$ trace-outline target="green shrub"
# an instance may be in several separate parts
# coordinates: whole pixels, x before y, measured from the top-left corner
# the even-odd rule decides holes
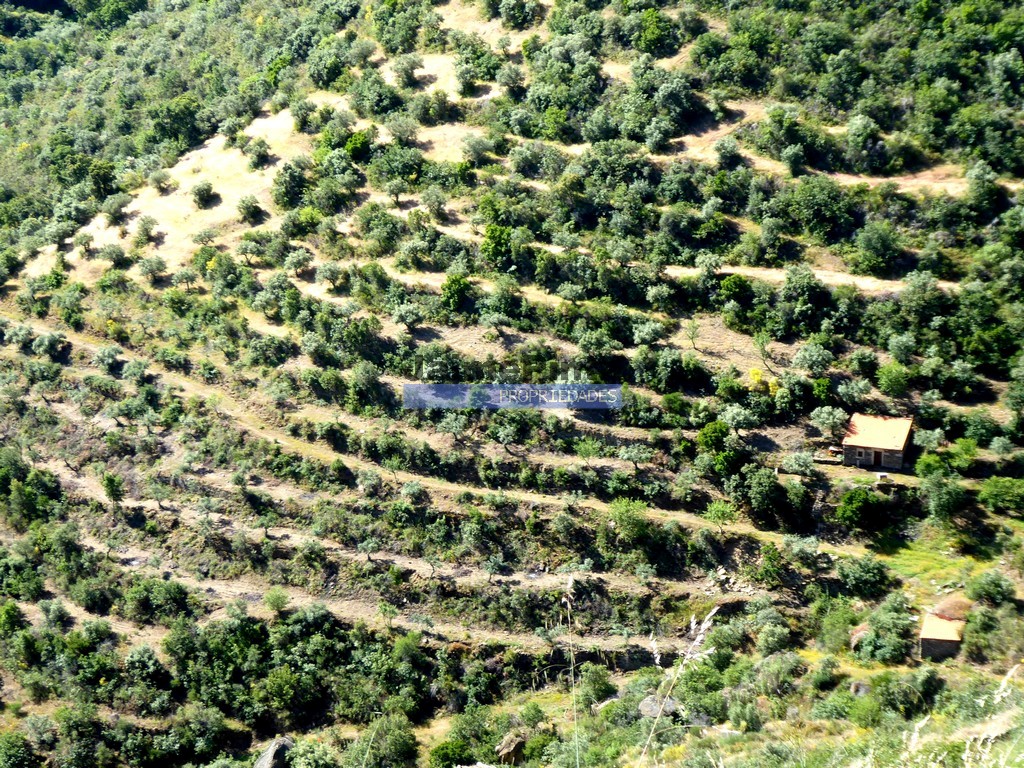
[[[966,595],[972,599],[996,606],[1012,601],[1015,596],[1015,587],[1012,581],[997,571],[988,571],[975,577],[967,584]]]
[[[763,720],[755,702],[749,701],[742,701],[731,704],[728,709],[728,718],[732,726],[742,731],[755,733],[761,730],[763,726]]]
[[[888,505],[885,497],[866,488],[855,488],[846,492],[841,498],[835,510],[834,516],[837,522],[852,529],[874,531],[885,527],[893,521],[887,510]]]
[[[857,655],[864,660],[873,660],[888,664],[898,664],[908,656],[913,647],[913,630],[917,622],[910,613],[910,606],[905,596],[900,593],[892,593],[869,617],[869,630],[857,646]]]
[[[871,554],[867,554],[860,558],[842,558],[837,565],[837,574],[846,591],[855,596],[867,598],[877,598],[883,595],[891,586],[892,578],[888,568]]]
[[[812,717],[816,719],[826,719],[831,720],[846,719],[857,700],[849,691],[844,689],[835,691],[825,699],[815,703],[811,711]]]
[[[209,207],[218,198],[210,181],[202,181],[193,186],[191,190],[191,194],[196,207],[202,209]]]
[[[397,768],[408,765],[416,755],[416,738],[407,719],[403,716],[395,715],[387,715],[369,724],[356,740],[344,751],[341,768]]]
[[[0,768],[33,768],[41,764],[41,760],[33,751],[27,740],[22,734],[15,732],[7,732],[0,735]]]
[[[1024,479],[1003,477],[993,477],[987,479],[982,483],[978,496],[979,503],[989,511],[994,513],[1024,515]]]
[[[549,745],[557,740],[557,736],[553,733],[549,731],[544,731],[531,737],[524,746],[523,756],[526,761],[541,761],[544,757],[545,751]]]
[[[858,697],[854,696],[846,717],[855,724],[863,728],[873,728],[881,724],[884,718],[885,714],[882,704],[874,695],[870,694]]]
[[[765,657],[778,652],[788,647],[791,641],[791,633],[789,628],[783,625],[771,624],[762,629],[757,638],[757,651]]]
[[[447,740],[434,747],[430,752],[429,763],[429,768],[454,768],[454,766],[469,765],[474,759],[473,754],[468,744],[460,740]]]
[[[579,694],[582,705],[587,707],[605,700],[616,692],[616,688],[610,681],[607,668],[601,665],[588,662],[582,665],[580,669],[580,675]]]

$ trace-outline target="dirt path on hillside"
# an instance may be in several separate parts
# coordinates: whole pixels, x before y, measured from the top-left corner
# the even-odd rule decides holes
[[[841,184],[849,186],[863,184],[873,188],[888,183],[895,184],[901,192],[932,193],[944,193],[955,197],[965,194],[969,186],[969,182],[964,175],[964,170],[961,166],[953,164],[941,164],[917,172],[890,176],[873,176],[835,172],[823,173]]]
[[[266,618],[272,615],[262,600],[271,586],[278,586],[289,598],[289,610],[320,604],[346,623],[361,623],[378,630],[417,631],[441,641],[474,643],[489,642],[536,652],[544,652],[556,646],[568,644],[568,636],[558,627],[551,627],[552,638],[550,642],[532,633],[520,633],[490,629],[431,616],[425,618],[421,606],[397,607],[397,614],[392,618],[385,617],[380,611],[381,601],[372,599],[317,596],[295,587],[270,584],[264,580],[251,575],[235,579],[199,579],[174,568],[172,575],[173,579],[204,597],[211,606],[208,622],[219,619],[228,604],[238,602],[245,604],[250,613]],[[157,553],[133,546],[122,546],[115,549],[120,567],[153,578],[164,578],[165,569],[148,565]],[[572,642],[576,647],[606,651],[621,651],[633,647],[649,645],[644,636],[612,636],[596,635],[573,636]],[[83,546],[100,553],[108,551],[106,545],[89,536],[81,536]],[[659,646],[670,651],[677,647],[673,637],[659,638]],[[570,578],[565,577],[559,588],[568,588]]]
[[[369,555],[343,545],[327,537],[306,532],[290,526],[281,525],[251,527],[228,514],[200,511],[190,504],[168,502],[162,510],[154,500],[126,497],[120,504],[126,508],[143,508],[156,516],[171,516],[190,528],[196,529],[207,522],[227,535],[242,534],[250,542],[260,544],[266,537],[296,547],[315,543],[338,557],[352,562],[369,561],[394,565],[424,580],[449,580],[475,587],[488,585],[539,590],[558,590],[564,588],[570,575],[535,570],[511,571],[492,576],[476,565],[438,562],[432,564],[425,559],[384,551]],[[72,470],[56,460],[49,460],[43,465],[58,476],[66,488],[104,504],[107,500],[95,478]],[[619,592],[650,594],[653,588],[616,573],[586,573],[577,577],[604,584]],[[221,473],[211,473],[197,478],[200,483],[229,494],[237,493],[237,488]],[[660,579],[658,591],[686,595],[690,589],[681,587],[686,583]],[[283,489],[276,495],[283,501],[299,489]]]
[[[764,121],[769,102],[746,99],[726,102],[727,117],[702,130],[669,141],[670,152],[650,155],[653,160],[663,164],[686,158],[713,164],[717,164],[718,158],[714,146],[720,139],[736,135],[743,127]],[[900,192],[916,194],[946,194],[956,197],[966,194],[969,184],[962,166],[950,163],[943,163],[911,173],[883,176],[821,171],[810,171],[814,174],[828,176],[843,186],[867,185],[872,188],[885,184],[894,184]],[[746,163],[756,170],[785,178],[790,176],[788,169],[784,164],[741,145],[740,152]],[[828,133],[845,133],[845,126],[834,126]],[[1009,187],[1018,188],[1020,183],[1009,183]]]
[[[886,293],[899,293],[908,286],[905,282],[898,280],[890,280],[818,268],[813,268],[813,272],[816,278],[829,287],[852,286],[865,294],[874,295]],[[737,274],[771,283],[780,284],[786,280],[786,270],[782,268],[758,267],[735,265],[722,265],[717,272],[724,274]],[[700,275],[700,269],[695,267],[667,266],[664,271],[671,276],[678,278],[692,278]],[[947,291],[958,290],[958,284],[950,281],[938,281],[938,287]]]
[[[60,602],[73,623],[80,628],[83,623],[90,621],[102,621],[107,623],[113,631],[119,635],[127,646],[132,647],[143,645],[148,645],[157,651],[169,631],[163,627],[152,625],[141,625],[118,616],[110,615],[103,616],[90,613],[83,608],[61,594],[53,583],[47,581],[46,588],[49,593],[54,595],[53,599]],[[19,607],[33,626],[46,626],[46,621],[38,602],[17,601]],[[0,535],[5,544],[13,543],[15,539],[6,535]]]
[[[406,440],[424,442],[440,452],[460,449],[478,456],[484,456],[498,460],[518,460],[518,456],[510,453],[494,442],[486,439],[477,428],[463,436],[460,446],[451,435],[413,427],[404,422],[386,420],[376,421],[358,416],[342,409],[322,405],[302,404],[292,412],[293,417],[308,419],[312,421],[338,423],[344,425],[357,434],[383,435],[389,432],[399,434]],[[532,464],[540,468],[550,469],[561,466],[583,467],[584,462],[573,454],[562,453],[531,447],[529,453]],[[597,469],[601,468],[631,470],[631,462],[615,457],[590,458],[588,466]],[[616,435],[612,445],[645,441],[649,436],[648,432],[641,430],[634,435],[622,439]],[[583,435],[606,434],[606,429],[596,431],[593,426],[581,420],[578,424]],[[562,418],[573,418],[568,414],[558,414]]]

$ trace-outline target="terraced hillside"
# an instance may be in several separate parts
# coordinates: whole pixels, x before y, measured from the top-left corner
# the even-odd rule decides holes
[[[352,0],[73,0],[55,9],[30,3],[0,10],[0,436],[0,699],[0,766],[250,766],[284,734],[292,768],[509,763],[533,766],[1020,765],[1024,724],[1017,670],[1024,652],[1024,393],[1021,175],[1024,15],[1009,4],[701,4]],[[403,384],[570,381],[624,384],[625,407],[615,411],[405,410]],[[915,418],[904,468],[884,478],[832,458],[852,412]],[[960,639],[940,662],[917,639],[924,613],[954,611]]]

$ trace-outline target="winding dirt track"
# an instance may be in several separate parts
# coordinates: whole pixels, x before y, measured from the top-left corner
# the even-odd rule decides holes
[[[315,595],[296,587],[282,586],[289,599],[290,608],[321,604],[345,622],[362,622],[377,629],[388,628],[419,631],[438,640],[479,642],[484,641],[539,652],[570,642],[564,627],[553,627],[550,642],[539,635],[498,630],[429,615],[429,606],[400,608],[394,619],[387,619],[379,612],[380,601],[370,598]],[[264,612],[262,599],[271,585],[261,578],[251,575],[233,579],[197,578],[174,566],[170,571],[149,564],[161,558],[161,554],[132,545],[115,548],[119,565],[127,570],[158,578],[170,573],[173,579],[194,590],[212,604],[213,617],[230,602],[242,601],[257,613]],[[577,648],[616,651],[649,644],[642,636],[612,636],[602,635],[575,635],[571,641]],[[275,538],[288,538],[298,543],[315,541],[335,554],[354,559],[361,556],[335,543],[288,528],[274,527],[267,531]],[[567,589],[570,583],[570,575],[539,574],[535,580],[530,573],[518,574],[530,583],[526,586],[539,589]],[[487,582],[487,575],[478,569],[448,567],[437,567],[437,577],[445,576],[466,583]],[[416,570],[418,579],[430,579],[430,565],[414,558],[387,555],[379,557],[381,561]],[[239,525],[226,515],[211,515],[211,519],[256,541],[262,538],[262,533]],[[201,515],[192,508],[183,507],[173,510],[189,526],[198,525]],[[83,545],[97,552],[107,552],[108,546],[92,536],[82,535]],[[99,501],[104,501],[90,483],[84,483],[79,480],[74,487]],[[517,588],[520,580],[513,576],[495,580],[495,586]],[[659,646],[668,651],[676,648],[676,639],[665,637],[658,640]],[[126,498],[122,503],[128,506],[149,506],[148,502]],[[130,632],[134,625],[115,619],[123,632]],[[585,576],[589,579],[605,580],[603,576]],[[63,467],[62,480],[70,473]],[[631,590],[636,591],[640,585],[630,584]],[[50,464],[49,468],[57,469],[59,465]]]
[[[834,270],[816,268],[812,270],[816,278],[829,287],[852,286],[865,294],[874,295],[889,293],[899,293],[907,287],[906,282],[851,274]],[[736,274],[776,284],[782,284],[786,278],[786,270],[782,268],[758,267],[735,265],[723,265],[718,271],[724,274]],[[664,271],[671,276],[678,278],[695,278],[701,271],[695,267],[667,266]],[[938,287],[947,291],[958,290],[958,284],[950,281],[938,281]]]
[[[267,537],[295,546],[315,543],[340,558],[351,561],[365,561],[371,559],[376,562],[394,565],[423,579],[449,579],[471,586],[491,584],[509,587],[542,590],[564,589],[571,575],[531,570],[505,572],[499,576],[491,576],[483,569],[469,564],[433,563],[425,559],[381,550],[371,556],[325,537],[304,531],[292,526],[248,526],[231,515],[214,512],[201,512],[190,504],[165,503],[162,511],[153,500],[127,497],[120,503],[127,508],[144,508],[154,515],[173,515],[179,522],[196,529],[206,520],[217,529],[228,535],[243,534],[249,542],[260,543]],[[105,504],[105,498],[94,479],[70,469],[58,461],[50,460],[43,465],[60,477],[63,485],[72,491]],[[586,573],[576,577],[604,583],[618,591],[633,593],[650,593],[651,589],[618,573]],[[229,493],[237,493],[237,489],[222,478],[206,475],[198,479],[205,486]],[[659,580],[663,592],[686,592],[675,587],[675,581]],[[302,494],[301,489],[282,489],[278,497],[290,497],[291,493]]]

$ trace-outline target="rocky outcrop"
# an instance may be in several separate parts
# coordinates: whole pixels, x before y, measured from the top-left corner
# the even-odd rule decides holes
[[[285,755],[294,745],[291,739],[285,736],[275,738],[260,755],[253,768],[287,768]]]
[[[528,731],[524,729],[514,729],[506,734],[498,745],[496,746],[495,750],[502,764],[514,764],[520,762],[523,757],[523,752],[528,736]]]
[[[678,705],[675,699],[670,696],[660,699],[657,696],[651,695],[642,700],[638,707],[639,712],[643,717],[654,718],[658,716],[660,710],[663,715],[671,716],[677,711]]]

